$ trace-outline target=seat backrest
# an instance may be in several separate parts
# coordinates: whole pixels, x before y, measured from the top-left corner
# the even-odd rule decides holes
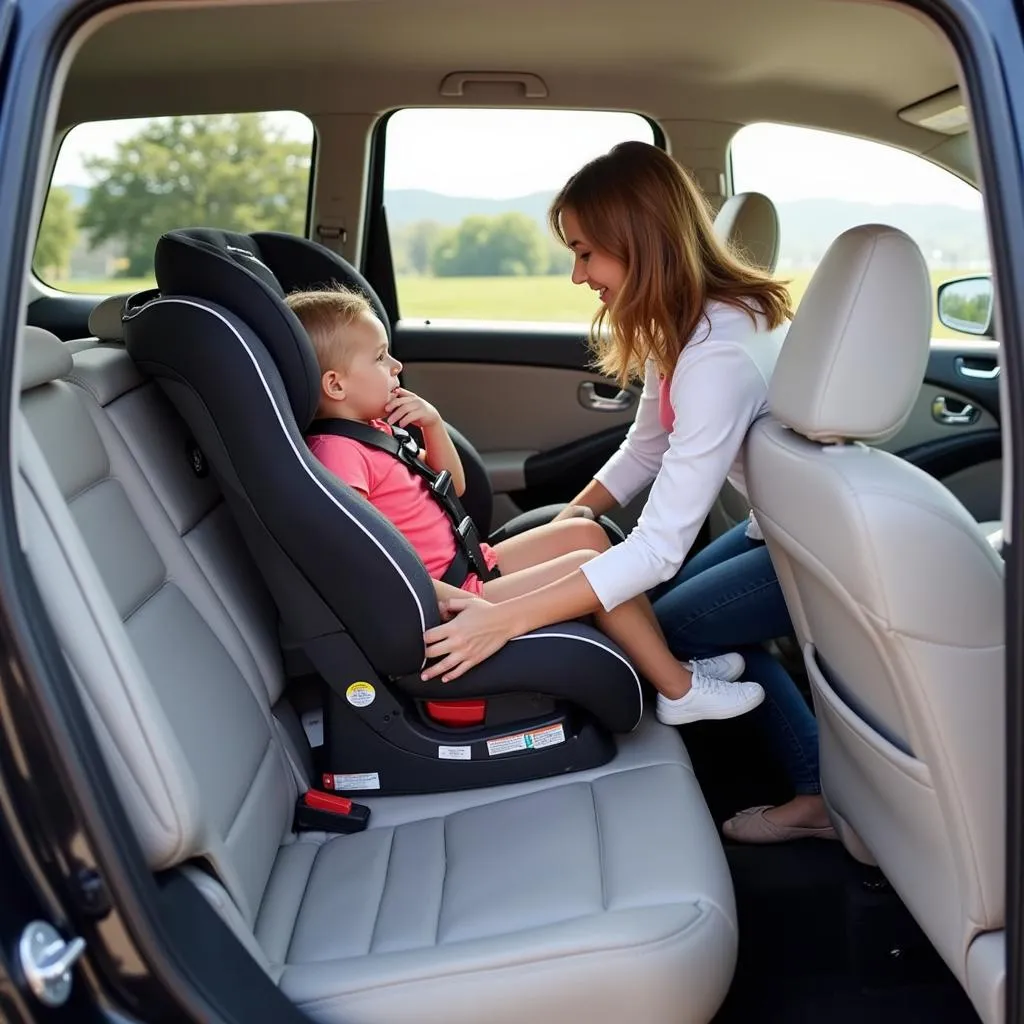
[[[719,237],[741,252],[757,266],[769,272],[775,272],[779,254],[780,238],[778,214],[774,203],[766,195],[756,192],[737,193],[725,200],[715,219],[715,230]]]
[[[158,494],[155,476],[181,479],[181,473],[162,474],[159,460],[187,456],[174,433],[153,441],[149,465],[127,445],[121,429],[163,428],[156,397],[136,376],[124,354],[96,348],[73,357],[53,335],[28,327],[24,346],[17,488],[26,553],[111,772],[151,868],[164,869],[194,860],[208,862],[251,929],[281,843],[289,836],[298,786],[269,707],[282,686],[268,637],[253,638],[209,581],[221,574],[225,592],[244,583],[226,563],[225,526],[215,491],[203,478],[172,493]],[[107,388],[121,395],[115,415],[104,408]]]
[[[264,260],[274,267],[276,276],[285,293],[337,284],[358,292],[367,298],[384,327],[390,344],[392,340],[392,326],[385,307],[369,282],[353,265],[323,245],[298,236],[276,232],[254,232],[250,237],[263,254]],[[492,529],[493,493],[484,462],[473,444],[449,422],[445,424],[462,463],[465,477],[465,491],[460,500],[467,514],[472,518],[481,536],[485,538]]]
[[[348,633],[379,673],[400,678],[418,672],[424,661],[422,631],[439,620],[433,583],[411,545],[371,505],[324,468],[309,451],[302,436],[316,412],[320,376],[309,338],[283,299],[284,290],[268,260],[293,259],[246,236],[205,229],[171,232],[161,238],[156,251],[156,274],[161,296],[125,314],[125,337],[129,353],[144,372],[156,378],[194,434],[217,479],[278,608],[287,639],[297,644]]]
[[[769,547],[803,650],[818,713],[823,793],[851,849],[866,847],[957,976],[965,981],[967,949],[976,935],[1002,927],[1004,914],[1003,567],[972,516],[945,487],[916,467],[862,442],[878,442],[896,433],[909,416],[928,358],[931,317],[929,276],[919,249],[905,234],[887,226],[865,226],[848,231],[835,241],[814,276],[783,345],[769,390],[770,414],[752,428],[746,456],[751,503]]]

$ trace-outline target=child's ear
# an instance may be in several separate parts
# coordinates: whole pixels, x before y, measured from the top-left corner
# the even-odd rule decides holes
[[[328,370],[321,376],[321,390],[324,396],[333,401],[337,401],[344,400],[346,396],[343,380],[335,370]]]

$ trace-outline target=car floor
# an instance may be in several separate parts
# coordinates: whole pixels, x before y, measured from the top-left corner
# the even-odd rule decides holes
[[[734,881],[740,934],[738,966],[732,988],[713,1024],[797,1024],[827,1021],[832,1024],[978,1024],[978,1017],[962,989],[879,872],[856,862],[837,841],[810,840],[760,847],[726,842],[726,851]],[[785,778],[761,738],[754,715],[726,722],[706,722],[685,727],[681,730],[714,818],[719,824],[742,807],[780,802],[788,798]]]

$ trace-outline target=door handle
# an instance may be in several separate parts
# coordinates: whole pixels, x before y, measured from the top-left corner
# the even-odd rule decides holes
[[[1000,364],[993,358],[989,365],[989,358],[981,357],[974,360],[975,364],[982,363],[983,365],[972,365],[967,359],[971,357],[958,356],[955,360],[955,366],[958,373],[964,377],[977,380],[994,380],[998,378],[1000,371]]]
[[[938,395],[933,400],[931,409],[933,418],[936,422],[946,425],[970,425],[976,422],[980,416],[980,409],[972,404],[942,395]]]
[[[635,396],[631,391],[624,389],[619,390],[614,396],[606,396],[598,393],[596,384],[590,381],[580,382],[578,390],[578,401],[583,408],[594,411],[605,412],[622,412],[627,410],[634,404]]]

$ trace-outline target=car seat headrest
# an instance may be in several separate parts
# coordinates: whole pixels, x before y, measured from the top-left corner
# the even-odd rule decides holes
[[[110,342],[116,342],[123,341],[123,326],[122,319],[128,300],[133,293],[123,293],[110,296],[97,304],[90,313],[88,319],[88,329],[91,335],[101,341]]]
[[[163,295],[204,300],[226,309],[252,328],[261,339],[278,369],[299,429],[304,430],[314,418],[317,409],[320,374],[312,345],[303,327],[284,301],[285,291],[275,270],[286,268],[269,266],[258,242],[248,235],[207,228],[191,228],[168,232],[158,240],[155,256],[155,269],[158,286]]]
[[[781,423],[809,439],[823,443],[854,441],[878,443],[894,435],[907,422],[919,393],[928,358],[932,317],[930,276],[919,248],[903,231],[884,225],[868,225],[847,230],[832,243],[814,274],[789,329],[771,379],[768,398],[771,413]]]
[[[338,285],[361,293],[369,302],[384,326],[390,341],[390,325],[388,315],[375,291],[365,277],[353,266],[336,253],[321,244],[293,235],[277,232],[254,232],[250,237],[258,246],[266,263],[271,267],[286,294],[299,290],[312,290]]]
[[[20,387],[23,392],[66,376],[72,371],[73,365],[72,357],[58,337],[48,331],[32,326],[25,326],[23,336],[24,342],[23,346]]]
[[[780,230],[777,210],[771,199],[759,192],[745,192],[731,196],[724,202],[715,219],[715,230],[720,238],[739,250],[758,267],[773,274],[776,269],[780,245]]]

